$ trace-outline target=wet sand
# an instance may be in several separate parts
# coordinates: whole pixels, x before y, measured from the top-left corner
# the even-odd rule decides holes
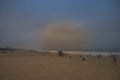
[[[84,56],[86,60],[84,61],[83,62],[79,55],[71,55],[71,59],[69,59],[69,55],[64,56],[63,58],[58,56],[54,54],[51,55],[51,54],[44,55],[40,53],[11,53],[0,53],[0,80],[120,80],[120,57],[118,60],[118,64],[116,67],[112,62],[112,58],[110,57],[103,57],[102,59],[98,60],[96,56]]]

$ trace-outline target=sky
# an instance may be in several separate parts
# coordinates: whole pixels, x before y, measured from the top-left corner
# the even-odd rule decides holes
[[[78,50],[82,48],[90,49],[103,48],[120,48],[120,5],[119,7],[120,1],[118,0],[0,0],[0,47],[12,47],[16,48],[33,49],[53,49]]]

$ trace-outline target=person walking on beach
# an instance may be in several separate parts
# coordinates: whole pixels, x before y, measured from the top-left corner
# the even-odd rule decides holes
[[[102,58],[102,55],[99,55],[97,56],[99,60],[100,59]]]
[[[82,60],[85,61],[85,57],[83,57]]]
[[[117,65],[117,59],[116,55],[114,55],[112,56],[113,60],[113,64]]]
[[[60,56],[63,57],[64,56],[63,51],[58,51],[59,55],[60,58]]]

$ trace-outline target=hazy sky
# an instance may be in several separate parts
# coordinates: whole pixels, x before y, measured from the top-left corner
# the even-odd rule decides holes
[[[118,0],[0,0],[0,47],[10,47],[25,48],[30,49],[53,48],[57,48],[62,47],[65,49],[78,49],[82,47],[84,42],[86,48],[120,48],[120,5],[120,1]],[[62,46],[60,45],[63,44]],[[52,47],[49,46],[51,45]]]

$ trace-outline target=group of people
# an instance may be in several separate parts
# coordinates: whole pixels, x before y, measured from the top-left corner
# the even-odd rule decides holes
[[[117,56],[116,55],[112,55],[113,64],[117,65]],[[58,51],[59,57],[63,57],[64,55],[63,51]],[[97,57],[98,59],[102,59],[102,55],[98,55]],[[82,61],[85,61],[86,60],[85,57],[80,56],[82,59]],[[69,59],[71,59],[71,56],[69,56]]]

